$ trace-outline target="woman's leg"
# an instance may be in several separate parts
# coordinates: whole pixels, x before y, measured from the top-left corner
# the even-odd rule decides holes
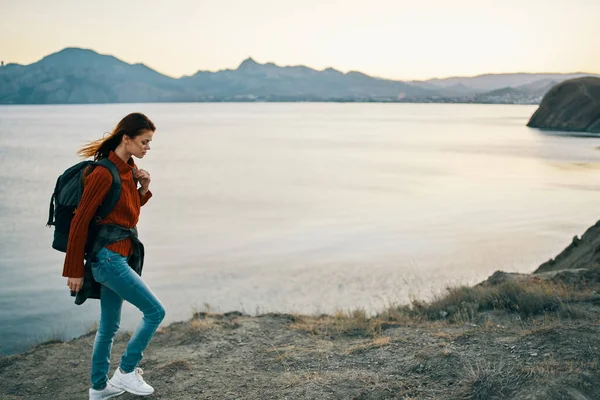
[[[114,252],[108,251],[110,255],[108,262],[104,264],[106,268],[106,279],[102,284],[110,289],[121,297],[135,306],[143,313],[143,317],[135,332],[129,341],[126,350],[121,359],[120,367],[126,373],[132,373],[142,358],[143,353],[165,315],[165,309],[163,306],[139,275],[136,274],[127,263],[126,257]]]
[[[101,314],[99,326],[97,330],[93,347],[92,359],[91,376],[92,388],[96,390],[102,390],[107,384],[110,361],[111,350],[114,337],[119,328],[122,305],[122,298],[106,286],[101,285]]]

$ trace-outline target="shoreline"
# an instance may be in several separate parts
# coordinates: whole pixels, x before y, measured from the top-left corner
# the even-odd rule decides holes
[[[191,319],[159,328],[140,365],[145,371],[145,378],[157,389],[154,398],[173,399],[214,399],[233,398],[256,399],[350,399],[488,399],[492,398],[577,399],[599,398],[600,356],[597,352],[600,314],[600,274],[590,270],[563,271],[537,274],[516,274],[497,272],[479,285],[450,288],[448,293],[429,302],[415,302],[405,306],[393,306],[370,318],[362,310],[317,316],[272,313],[254,316],[235,312],[216,314],[206,311],[194,313]],[[40,344],[25,353],[0,358],[0,399],[87,399],[89,365],[95,330],[70,341],[64,342],[54,340]],[[119,333],[116,338],[111,361],[112,373],[131,333]],[[124,394],[121,399],[135,399],[134,395]]]

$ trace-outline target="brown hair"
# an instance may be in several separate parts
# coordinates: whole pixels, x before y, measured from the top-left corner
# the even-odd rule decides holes
[[[84,158],[94,157],[94,161],[108,157],[110,151],[114,151],[121,142],[123,135],[127,135],[131,138],[138,136],[147,130],[154,132],[156,129],[154,124],[148,117],[141,113],[131,113],[124,117],[116,126],[108,137],[102,138],[88,143],[78,150],[78,155]]]

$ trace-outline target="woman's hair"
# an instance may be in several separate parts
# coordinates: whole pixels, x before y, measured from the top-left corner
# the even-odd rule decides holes
[[[88,143],[78,150],[78,155],[84,158],[94,157],[94,161],[108,157],[110,151],[114,151],[121,142],[123,135],[133,138],[140,135],[144,131],[149,130],[153,132],[156,130],[155,125],[148,117],[141,113],[131,113],[124,117],[116,126],[108,137],[102,138]]]

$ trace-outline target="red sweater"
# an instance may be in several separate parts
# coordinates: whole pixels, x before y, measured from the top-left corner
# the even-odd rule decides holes
[[[84,265],[85,245],[87,240],[89,224],[95,216],[97,209],[106,197],[112,183],[111,173],[105,167],[96,167],[84,180],[84,189],[80,203],[72,219],[62,276],[74,278],[80,278],[84,276]],[[149,191],[142,196],[138,191],[131,172],[137,167],[131,157],[126,163],[113,152],[110,152],[108,159],[117,166],[121,178],[122,188],[120,197],[114,208],[105,219],[101,220],[99,224],[117,224],[129,229],[136,226],[139,218],[141,206],[145,204],[153,194]],[[131,239],[129,238],[110,244],[107,248],[124,256],[130,255],[133,250]]]

